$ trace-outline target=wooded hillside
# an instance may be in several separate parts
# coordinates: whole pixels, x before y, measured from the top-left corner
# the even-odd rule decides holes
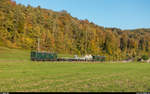
[[[10,0],[0,0],[0,45],[15,48],[22,48],[34,50],[37,50],[37,41],[39,37],[40,39],[40,48],[42,51],[46,51],[59,53],[70,54],[77,54],[81,55],[88,54],[101,55],[109,57],[109,59],[115,59],[113,60],[123,59],[131,57],[140,56],[144,54],[149,54],[150,56],[150,29],[123,30],[115,28],[105,28],[97,25],[87,20],[80,20],[76,18],[71,16],[70,14],[65,11],[57,12],[51,10],[43,9],[39,6],[35,8],[29,5],[27,7],[23,5],[18,4],[18,5],[14,2]]]

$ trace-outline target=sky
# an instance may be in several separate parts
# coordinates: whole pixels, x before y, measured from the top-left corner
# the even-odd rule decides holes
[[[82,20],[87,19],[91,22],[93,22],[98,25],[100,26],[109,27],[114,27],[122,29],[129,29],[146,28],[150,28],[150,0],[14,0],[17,4],[30,5],[34,7],[40,6],[42,8],[50,9],[56,11],[66,10],[66,11],[74,17],[78,17],[77,18]]]

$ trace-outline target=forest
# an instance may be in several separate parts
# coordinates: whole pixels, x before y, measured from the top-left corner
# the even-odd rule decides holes
[[[94,24],[93,22],[89,22],[87,19],[83,20],[81,20],[75,17],[72,17],[67,11],[63,10],[58,12],[52,10],[41,8],[39,5],[38,7],[26,6],[20,4],[16,4],[16,2],[9,0],[0,0],[0,46],[3,46],[11,48],[22,49],[37,50],[37,44],[39,38],[40,40],[40,51],[45,51],[64,54],[81,55],[90,54],[95,55],[99,55],[109,57],[109,60],[118,60],[130,58],[135,57],[139,57],[143,55],[149,55],[150,57],[150,29],[144,29],[144,28],[132,30],[122,30],[118,28],[108,28]]]

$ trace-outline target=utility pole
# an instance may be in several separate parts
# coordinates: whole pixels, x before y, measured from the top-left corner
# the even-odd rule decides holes
[[[40,38],[38,38],[38,53],[40,50]]]
[[[87,32],[88,28],[86,26],[85,37],[85,54],[87,54]]]
[[[84,48],[85,52],[84,50],[85,53],[84,53],[86,56],[86,30],[85,33],[85,50]]]
[[[88,45],[87,38],[87,32],[89,29],[90,28],[86,27],[85,34],[85,55],[88,53],[87,48],[88,48],[87,45]]]

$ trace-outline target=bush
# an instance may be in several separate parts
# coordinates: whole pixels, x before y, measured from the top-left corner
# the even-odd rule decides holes
[[[147,55],[143,55],[141,58],[144,60],[148,60],[149,58],[149,56]]]

